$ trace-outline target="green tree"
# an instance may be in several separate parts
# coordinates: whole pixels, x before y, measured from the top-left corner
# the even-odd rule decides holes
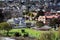
[[[57,23],[59,28],[60,24],[60,16],[56,19],[58,19]]]
[[[53,26],[55,25],[55,21],[54,23],[55,19],[52,20],[50,20],[50,24],[48,25]]]
[[[50,24],[48,24],[56,29],[56,25],[58,21],[58,19],[56,18],[52,18],[52,20],[50,20]]]
[[[40,27],[44,26],[44,23],[41,21],[37,21],[36,24],[39,28]]]
[[[35,16],[33,15],[32,12],[29,12],[27,15],[31,17]]]
[[[4,13],[4,17],[7,18],[7,19],[12,17],[11,12],[12,11],[5,11]],[[15,16],[14,14],[13,16]]]
[[[32,12],[25,11],[27,12],[23,12],[23,15],[25,15],[29,16],[32,21],[32,17],[34,17],[34,16]]]
[[[6,30],[7,32],[7,36],[9,36],[9,32],[12,28],[7,22],[4,22],[0,23],[0,30]]]

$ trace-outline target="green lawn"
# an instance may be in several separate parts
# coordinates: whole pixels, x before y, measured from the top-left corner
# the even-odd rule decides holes
[[[34,37],[39,38],[42,33],[46,33],[51,31],[48,31],[40,31],[32,29],[26,28],[25,27],[25,32],[29,33],[30,36]],[[23,36],[23,32],[22,34],[21,29],[12,29],[10,32],[10,34],[17,32],[21,33]],[[53,32],[54,32],[55,35],[58,35],[58,32],[57,31],[52,31]]]
[[[34,37],[39,38],[42,33],[52,32],[50,31],[42,31],[31,29],[27,28],[23,28],[26,30],[24,31],[30,34],[28,35]],[[20,32],[18,33],[22,34],[23,37],[23,33],[21,31],[22,27],[21,29],[14,29],[10,30],[9,35],[13,36],[15,32]],[[56,31],[51,31],[54,32],[54,33],[57,37],[58,33],[57,31]],[[5,33],[6,35],[6,30],[5,32],[1,32],[4,34]]]
[[[35,37],[39,37],[41,33],[39,32],[41,31],[32,30],[34,29],[27,29],[29,28],[25,29],[25,32],[29,33],[30,36]],[[9,32],[12,33],[18,32],[21,33],[23,36],[23,32],[22,34],[21,29],[13,29]]]

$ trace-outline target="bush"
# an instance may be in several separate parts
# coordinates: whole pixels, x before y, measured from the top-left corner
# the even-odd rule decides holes
[[[23,29],[20,31],[23,33],[25,33],[25,30]]]
[[[59,40],[60,38],[60,28],[59,26],[58,35],[57,40]]]
[[[28,33],[24,33],[23,37],[28,37],[30,35]]]
[[[48,33],[43,33],[40,38],[40,40],[55,40],[56,38],[54,33],[50,32]]]
[[[18,37],[22,35],[17,32],[13,35],[17,37]]]
[[[2,22],[1,24],[0,22],[0,30],[6,30],[7,32],[7,36],[9,36],[8,33],[9,35],[9,30],[11,30],[13,28],[10,26],[11,25],[6,22]]]
[[[31,26],[27,26],[26,28],[31,28]]]
[[[44,23],[41,21],[37,21],[36,24],[39,28],[40,27],[44,26]]]
[[[0,33],[0,38],[2,35],[2,33]]]
[[[31,27],[31,23],[26,23],[27,28],[30,28]]]

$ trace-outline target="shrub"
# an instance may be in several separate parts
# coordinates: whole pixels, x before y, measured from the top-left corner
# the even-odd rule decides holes
[[[59,40],[60,38],[60,26],[58,30],[58,35],[57,40]]]
[[[20,31],[23,33],[25,33],[25,30],[23,29]]]
[[[24,33],[23,37],[28,37],[30,35],[28,33]]]
[[[37,21],[36,24],[39,28],[40,27],[44,26],[44,23],[41,21]]]
[[[6,22],[2,22],[1,24],[0,22],[0,30],[6,30],[7,32],[7,36],[9,36],[8,33],[9,35],[9,30],[11,30],[13,28],[10,26],[11,25]]]
[[[25,27],[28,28],[32,28],[29,26]]]
[[[40,38],[40,40],[55,40],[55,34],[51,32],[47,33],[43,33]]]
[[[13,35],[17,37],[18,37],[22,35],[17,32]]]

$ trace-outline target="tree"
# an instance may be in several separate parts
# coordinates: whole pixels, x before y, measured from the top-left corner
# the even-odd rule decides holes
[[[29,11],[28,16],[33,17],[34,16],[31,11],[30,13]]]
[[[34,18],[34,16],[32,12],[29,12],[28,15],[30,18],[31,21],[33,16]]]
[[[7,22],[4,22],[0,23],[0,30],[6,30],[7,32],[7,36],[9,36],[9,32],[12,28]]]
[[[11,18],[11,11],[5,11],[4,13],[4,17],[8,18],[7,19]]]
[[[58,19],[56,18],[52,18],[52,20],[50,20],[50,24],[49,25],[54,27],[56,30],[56,24],[58,24]]]
[[[25,15],[29,16],[32,21],[32,17],[34,17],[34,16],[32,12],[25,11],[27,12],[23,12],[23,15]]]
[[[38,10],[38,15],[43,16],[44,16],[44,13],[41,9],[39,12]]]
[[[39,11],[38,12],[35,18],[38,18],[40,16],[44,16],[44,12],[41,10]]]
[[[59,28],[60,24],[60,16],[56,19],[58,19],[57,23]]]
[[[44,23],[41,21],[37,21],[36,24],[39,28],[40,27],[44,26]]]
[[[3,22],[4,16],[2,12],[2,9],[0,9],[0,22]]]

